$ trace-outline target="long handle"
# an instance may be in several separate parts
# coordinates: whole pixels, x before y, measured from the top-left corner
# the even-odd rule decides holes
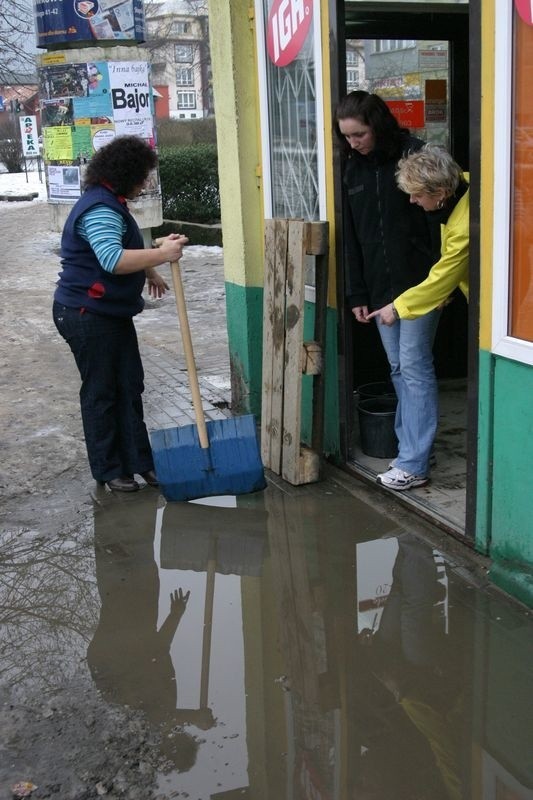
[[[205,417],[202,404],[189,324],[179,261],[171,262],[171,267],[176,303],[188,373],[200,444],[203,449],[208,449],[209,445]]]
[[[200,694],[200,708],[208,708],[208,697],[210,665],[212,632],[213,612],[216,568],[217,548],[216,537],[210,544],[210,550],[206,574],[204,621],[202,652],[201,679]]]

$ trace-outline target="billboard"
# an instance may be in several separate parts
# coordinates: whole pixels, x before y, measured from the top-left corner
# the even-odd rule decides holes
[[[145,41],[145,26],[143,0],[33,0],[37,47],[46,48],[53,44],[61,44],[71,42],[117,41],[126,40],[141,43]]]
[[[54,63],[40,68],[38,72],[43,143],[43,154],[46,166],[49,200],[53,202],[70,202],[80,196],[84,165],[95,152],[118,135],[137,135],[155,148],[153,100],[150,81],[150,68],[148,62],[126,61]],[[158,177],[154,174],[143,194],[159,195]]]

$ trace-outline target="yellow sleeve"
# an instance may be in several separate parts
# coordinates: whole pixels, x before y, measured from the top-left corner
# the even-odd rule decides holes
[[[419,284],[407,290],[394,300],[394,305],[401,319],[415,319],[428,313],[442,304],[459,285],[468,300],[469,225],[468,191],[455,208],[446,225],[442,226],[441,258],[434,264],[425,280]]]

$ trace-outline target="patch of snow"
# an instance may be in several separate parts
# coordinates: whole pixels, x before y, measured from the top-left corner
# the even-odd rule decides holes
[[[44,169],[41,173],[41,182],[38,171],[28,171],[28,173],[0,173],[0,195],[24,195],[37,192],[38,196],[31,201],[0,201],[0,211],[7,209],[5,208],[23,207],[38,203],[43,203],[47,201],[47,195],[44,172]]]

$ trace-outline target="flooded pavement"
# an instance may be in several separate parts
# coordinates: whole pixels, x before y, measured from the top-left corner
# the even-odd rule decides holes
[[[12,800],[12,787],[26,781],[31,797],[64,800],[169,800],[175,798],[234,800],[456,800],[533,800],[533,727],[531,720],[533,626],[529,613],[489,586],[482,559],[411,514],[395,498],[328,468],[326,481],[298,489],[276,481],[263,493],[202,504],[168,504],[149,487],[132,496],[92,495],[79,415],[77,371],[53,325],[49,309],[57,272],[58,234],[51,231],[45,206],[2,210],[0,228],[4,245],[5,335],[0,341],[0,362],[3,374],[0,559],[0,800]],[[224,311],[223,253],[191,249],[184,258],[184,280],[191,295],[202,397],[210,419],[224,414],[229,400],[229,362]],[[150,429],[191,422],[191,404],[177,330],[173,296],[149,305],[137,322],[147,379],[146,412]]]
[[[149,487],[132,496],[97,493],[90,508],[69,528],[46,536],[27,530],[1,539],[0,606],[0,800],[12,798],[11,787],[21,780],[34,783],[33,798],[163,800],[170,798],[237,800],[457,800],[531,800],[533,796],[533,623],[528,612],[488,586],[482,569],[446,538],[408,515],[392,500],[331,472],[325,482],[297,489],[278,483],[255,495],[190,503],[167,503]]]

